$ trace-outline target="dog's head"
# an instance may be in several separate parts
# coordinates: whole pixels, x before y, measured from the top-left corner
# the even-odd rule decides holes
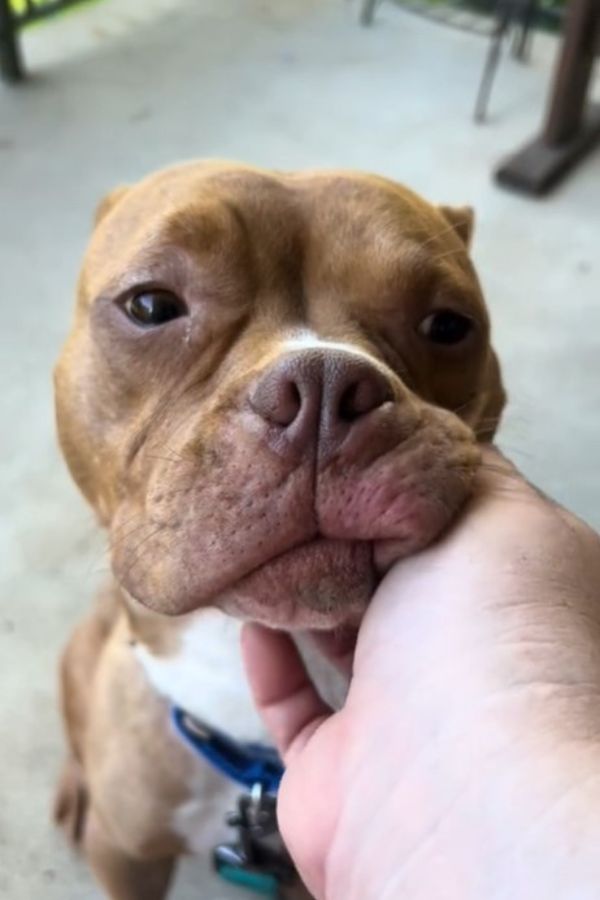
[[[200,163],[172,168],[110,195],[101,206],[81,275],[74,325],[55,372],[60,441],[73,476],[109,531],[114,573],[127,592],[152,610],[176,615],[213,603],[233,613],[288,627],[329,627],[358,616],[369,599],[377,577],[395,556],[413,553],[433,540],[466,499],[478,460],[477,441],[491,437],[504,401],[498,366],[490,345],[488,317],[468,252],[472,212],[433,207],[399,185],[377,177],[344,173],[272,174],[238,166]]]

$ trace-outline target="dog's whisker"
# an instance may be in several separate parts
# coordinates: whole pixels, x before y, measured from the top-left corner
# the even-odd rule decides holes
[[[129,541],[147,525],[146,521],[142,521],[128,531],[118,534],[112,535],[109,542],[110,548],[112,550],[120,547],[125,541]]]
[[[449,223],[448,226],[440,230],[432,235],[424,241],[420,243],[420,247],[426,247],[445,235],[457,230],[457,229],[470,224],[470,219],[467,218],[462,221],[457,223]],[[460,252],[466,252],[463,247]]]
[[[164,445],[169,452],[173,454],[183,462],[190,463],[194,463],[198,462],[198,458],[197,454],[193,453],[184,453],[171,448],[171,446],[165,443]]]
[[[104,561],[99,555],[89,562],[85,570],[85,578],[89,579],[98,574],[111,571],[110,565]]]
[[[167,462],[167,463],[176,464],[183,462],[191,463],[193,461],[190,459],[186,459],[180,456],[175,458],[171,457],[167,457],[159,455],[153,454],[146,454],[146,458],[151,460]]]
[[[521,446],[510,443],[506,443],[503,439],[501,449],[512,456],[516,456],[521,457],[528,461],[535,460],[536,454],[524,449]]]
[[[131,554],[133,558],[130,562],[127,571],[127,577],[131,574],[133,570],[141,561],[147,549],[147,543],[166,527],[162,524],[160,524],[146,535],[133,550]]]
[[[462,255],[465,253],[465,249],[463,247],[459,247],[444,252],[432,257],[431,261],[436,262],[444,258],[458,255]]]
[[[137,524],[133,528],[131,534],[137,527],[141,527],[143,523],[143,518],[141,512],[136,512],[135,514],[116,527],[111,529],[109,537],[109,541],[117,537],[123,537],[125,529],[132,525],[133,522],[137,520]]]
[[[181,461],[186,462],[193,462],[194,458],[191,456],[186,456],[182,453],[174,449],[170,446],[165,443],[165,446],[169,453],[171,454]]]
[[[456,415],[458,415],[466,410],[468,410],[470,406],[478,402],[479,398],[477,393],[473,393],[464,401],[454,407],[450,407],[449,410]]]
[[[111,531],[114,533],[120,530],[125,526],[132,522],[141,515],[140,511],[136,509],[128,518],[121,522],[116,526],[112,526]]]
[[[112,569],[109,564],[103,565],[95,564],[90,567],[87,573],[87,577],[91,578],[97,575],[103,575],[112,573]]]
[[[492,415],[478,419],[475,425],[474,429],[475,433],[483,429],[487,429],[498,426],[502,420],[502,412],[496,415]]]
[[[490,423],[499,423],[502,417],[501,413],[493,415],[485,416],[478,420],[478,424],[482,424],[487,425]]]
[[[457,415],[469,408],[469,407],[476,399],[476,397],[471,397],[466,401],[462,403],[457,407],[453,407],[450,411]]]
[[[93,558],[88,565],[86,573],[87,577],[91,577],[92,575],[111,570],[110,563],[101,566],[100,563],[109,555],[111,550],[137,531],[141,526],[141,522],[128,533],[123,534],[124,529],[132,523],[135,519],[139,517],[139,513],[136,513],[120,524],[117,528],[113,528],[111,532],[108,536],[108,542],[99,553],[95,554]]]
[[[137,528],[122,536],[118,540],[110,542],[110,552],[115,553],[127,548],[131,541],[136,539],[137,535],[147,527],[146,523],[142,523]],[[138,548],[134,548],[134,552]]]
[[[191,484],[169,492],[169,497],[170,497],[184,493],[188,493],[192,491],[195,486],[195,482],[192,482]]]
[[[479,469],[492,474],[501,476],[501,482],[498,484],[494,484],[494,490],[500,490],[514,494],[518,494],[521,496],[527,496],[523,490],[523,478],[518,472],[514,472],[498,465],[487,463],[482,463]],[[537,491],[534,485],[530,485],[533,489]]]

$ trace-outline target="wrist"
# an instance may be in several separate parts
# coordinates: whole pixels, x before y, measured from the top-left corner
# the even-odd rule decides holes
[[[409,721],[377,731],[364,720],[359,757],[373,760],[373,766],[359,774],[340,771],[346,789],[326,863],[324,900],[395,900],[404,896],[421,900],[488,900],[499,897],[528,900],[584,900],[586,886],[600,884],[600,743],[596,737],[597,703],[594,690],[536,683],[501,691],[458,722],[450,711],[442,729],[428,729],[428,738],[417,741]],[[574,885],[582,885],[582,894],[574,890]]]
[[[525,753],[519,761],[498,758],[479,768],[434,814],[427,791],[420,792],[413,782],[401,805],[401,792],[391,792],[388,801],[358,814],[359,822],[342,814],[328,861],[323,900],[397,900],[404,897],[425,900],[563,900],[597,900],[600,875],[600,748],[595,745],[548,747],[545,755],[538,747],[530,757]]]

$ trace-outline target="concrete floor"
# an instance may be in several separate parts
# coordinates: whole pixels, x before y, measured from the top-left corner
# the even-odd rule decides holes
[[[0,89],[0,300],[3,312],[2,342],[0,580],[1,739],[0,752],[0,896],[18,900],[81,900],[98,896],[81,862],[73,859],[48,823],[48,808],[63,746],[55,705],[55,663],[61,644],[106,568],[101,542],[57,455],[53,430],[50,370],[69,320],[74,282],[95,202],[106,189],[174,160],[202,155],[232,157],[278,167],[343,166],[371,169],[402,179],[434,200],[474,204],[480,216],[474,252],[492,310],[496,339],[512,398],[500,443],[538,484],[600,527],[600,418],[597,412],[600,395],[600,153],[590,159],[560,191],[544,202],[527,201],[496,190],[489,173],[501,154],[514,148],[536,128],[554,46],[548,39],[538,39],[531,66],[504,61],[496,87],[490,124],[477,128],[469,117],[484,50],[482,40],[433,25],[385,5],[373,30],[356,26],[356,7],[343,0],[106,0],[29,32],[24,47],[34,78],[19,90]],[[173,897],[213,900],[244,895],[216,884],[203,862],[186,864]]]

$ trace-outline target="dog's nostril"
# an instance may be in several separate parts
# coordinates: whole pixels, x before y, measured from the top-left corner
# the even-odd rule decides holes
[[[377,379],[363,378],[348,385],[340,397],[338,411],[339,418],[346,422],[352,422],[380,406],[388,400],[392,399],[390,390],[384,387],[383,383]]]
[[[268,369],[255,384],[248,399],[253,412],[271,426],[286,432],[287,438],[297,446],[310,446],[322,441],[331,446],[334,439],[339,442],[358,421],[394,398],[393,387],[387,376],[371,363],[349,353],[329,351],[292,353]],[[280,440],[282,435],[277,433],[276,440]]]
[[[250,402],[254,410],[264,419],[270,423],[284,427],[290,426],[298,416],[302,405],[302,397],[298,386],[293,379],[275,379],[266,380],[259,385],[250,398]]]
[[[272,422],[284,426],[288,426],[292,424],[300,412],[302,401],[300,390],[294,381],[288,381],[282,385],[281,391],[273,410]]]

